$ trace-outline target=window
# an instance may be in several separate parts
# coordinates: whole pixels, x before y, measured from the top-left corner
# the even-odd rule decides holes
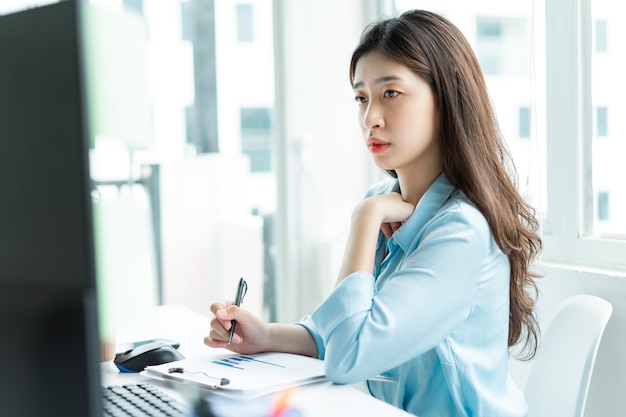
[[[250,4],[237,4],[237,36],[238,42],[245,43],[253,42],[254,39],[253,34],[254,23],[253,18],[253,6]]]
[[[529,138],[531,133],[531,111],[530,107],[523,106],[519,108],[519,134],[520,138]]]
[[[595,48],[596,52],[607,52],[607,24],[606,20],[596,20],[595,25]]]
[[[497,41],[501,38],[503,33],[502,24],[500,19],[489,18],[479,17],[477,20],[477,33],[479,41],[487,39],[491,39]]]
[[[608,136],[608,111],[607,107],[601,106],[596,108],[596,136],[600,137],[604,137]]]
[[[528,76],[529,64],[529,30],[528,26],[530,14],[526,11],[521,11],[514,13],[515,17],[501,16],[491,10],[489,16],[480,15],[476,16],[476,40],[473,46],[484,73],[487,77],[496,75],[507,76],[515,74],[523,74]],[[488,7],[479,7],[474,9],[467,9],[467,14],[487,13]],[[463,20],[459,20],[455,23],[460,26]],[[465,31],[466,36],[470,36],[471,32]]]
[[[609,192],[599,192],[597,196],[597,217],[599,221],[609,221]]]
[[[501,58],[499,53],[502,40],[502,35],[503,29],[501,19],[478,17],[476,21],[476,27],[478,47],[475,52],[479,55],[479,60],[485,74],[498,74],[502,71],[501,64]]]
[[[250,157],[251,172],[269,172],[271,169],[271,141],[272,137],[271,120],[271,108],[241,108],[241,143],[242,152]]]
[[[181,15],[181,37],[183,41],[192,41],[192,28],[191,7],[190,0],[186,1],[181,1],[180,5]]]
[[[127,9],[137,13],[141,15],[143,14],[143,0],[123,0],[124,7]]]
[[[597,36],[606,37],[601,43],[608,45],[626,35],[620,27],[622,14],[616,4],[607,0],[558,0],[546,2],[546,26],[550,28],[546,33],[546,159],[550,172],[547,176],[547,214],[543,225],[544,259],[555,262],[622,269],[626,268],[626,218],[613,218],[610,214],[626,212],[626,195],[621,179],[626,177],[626,169],[622,160],[626,150],[623,139],[626,127],[608,126],[608,114],[614,112],[618,114],[624,112],[621,95],[614,92],[626,90],[626,83],[622,75],[626,68],[623,50],[597,53]],[[593,29],[593,21],[606,21],[605,30]],[[593,140],[596,133],[603,136],[603,140]]]
[[[229,299],[240,275],[245,277],[253,290],[246,299],[247,306],[259,316],[264,313],[264,282],[274,279],[264,255],[272,252],[265,229],[266,215],[270,220],[276,205],[275,176],[271,169],[272,115],[274,111],[273,30],[272,0],[255,0],[244,6],[236,1],[206,1],[184,0],[160,1],[121,0],[89,2],[85,9],[94,7],[94,15],[112,19],[116,25],[103,27],[86,24],[108,48],[87,48],[98,59],[93,67],[109,77],[120,74],[134,77],[120,90],[133,97],[139,86],[144,87],[145,103],[127,108],[129,100],[101,102],[100,92],[108,93],[118,80],[105,83],[94,81],[87,75],[88,87],[98,86],[94,102],[113,109],[125,125],[146,113],[145,146],[138,147],[114,131],[100,136],[92,153],[92,173],[101,196],[98,208],[96,239],[106,257],[106,271],[101,273],[113,295],[119,282],[127,281],[134,286],[146,284],[146,290],[132,303],[116,299],[115,310],[122,315],[133,315],[133,310],[151,302],[185,305],[204,314],[210,314],[207,299]],[[105,52],[115,53],[119,60],[105,60]],[[117,263],[124,263],[129,268],[116,269]],[[153,297],[155,287],[160,293]]]
[[[606,0],[588,0],[591,13],[587,18],[589,22],[596,22],[591,33],[586,33],[585,37],[591,45],[596,45],[587,55],[590,71],[583,79],[587,82],[591,104],[596,110],[594,132],[603,140],[595,140],[585,149],[590,149],[591,178],[587,187],[599,196],[595,215],[589,215],[602,220],[606,214],[606,221],[592,223],[586,234],[607,239],[620,239],[622,243],[626,243],[626,217],[614,215],[618,213],[626,213],[626,190],[621,179],[626,178],[626,170],[623,161],[626,150],[626,126],[623,122],[616,120],[616,115],[626,114],[626,104],[623,100],[623,93],[626,89],[626,81],[623,75],[626,70],[626,51],[622,48],[613,48],[609,46],[617,44],[626,36],[626,30],[623,24],[623,10],[613,2]],[[607,203],[603,206],[600,199],[601,195],[606,195]]]

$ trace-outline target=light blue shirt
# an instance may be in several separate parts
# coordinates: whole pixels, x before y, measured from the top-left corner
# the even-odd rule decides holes
[[[523,396],[508,375],[509,261],[494,241],[486,219],[461,191],[452,185],[443,173],[427,191],[403,226],[388,241],[381,232],[377,246],[374,273],[356,272],[345,278],[316,310],[300,322],[315,338],[320,358],[324,358],[327,377],[335,383],[346,384],[362,381],[380,374],[392,378],[394,382],[368,381],[369,391],[375,396],[421,417],[474,416],[527,416],[527,407]],[[389,180],[371,187],[366,196],[383,194],[398,190],[397,180]]]

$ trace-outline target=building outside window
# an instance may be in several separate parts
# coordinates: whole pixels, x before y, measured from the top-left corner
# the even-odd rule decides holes
[[[596,129],[595,129],[597,137],[604,137],[608,136],[608,108],[604,106],[596,107]]]
[[[530,107],[524,106],[519,108],[519,138],[530,138],[531,134],[531,111]]]
[[[607,20],[595,20],[595,52],[607,52],[608,47],[607,42]]]
[[[242,153],[248,155],[250,159],[251,172],[270,172],[272,159],[271,150],[272,149],[271,142],[273,138],[271,122],[271,108],[241,108],[241,123]]]
[[[245,43],[253,42],[254,38],[254,25],[253,6],[250,4],[237,4],[237,35],[238,42]]]
[[[615,213],[626,213],[626,190],[621,179],[626,178],[626,166],[623,161],[626,150],[626,120],[622,117],[617,119],[615,115],[626,114],[626,104],[622,98],[626,89],[626,80],[624,76],[626,69],[626,51],[622,48],[614,48],[613,45],[619,45],[626,36],[626,28],[622,20],[623,14],[616,4],[607,0],[595,0],[590,2],[589,33],[585,35],[592,47],[586,56],[590,65],[590,73],[584,73],[583,79],[591,99],[590,108],[596,112],[587,116],[591,127],[590,132],[602,140],[587,139],[590,143],[585,147],[592,154],[589,160],[591,177],[588,181],[589,193],[598,196],[598,204],[592,208],[598,211],[588,215],[601,221],[593,222],[586,232],[589,236],[603,237],[609,239],[626,239],[626,216],[616,216]]]

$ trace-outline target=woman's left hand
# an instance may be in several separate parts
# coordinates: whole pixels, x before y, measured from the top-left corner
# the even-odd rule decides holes
[[[413,204],[404,201],[398,192],[365,198],[353,211],[350,230],[346,244],[346,249],[338,277],[338,283],[353,272],[360,271],[372,273],[377,241],[381,229],[389,237],[412,213],[414,209]]]
[[[370,197],[371,199],[375,199],[376,204],[380,207],[382,218],[380,228],[384,234],[388,240],[394,232],[399,229],[413,212],[415,207],[414,205],[403,200],[399,193],[394,192],[392,193]]]

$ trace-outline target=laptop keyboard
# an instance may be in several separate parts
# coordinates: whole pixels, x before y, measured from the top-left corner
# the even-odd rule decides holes
[[[156,387],[150,384],[143,383],[141,384],[131,384],[119,386],[115,385],[103,388],[103,408],[105,417],[123,417],[130,416],[137,417],[141,416],[160,417],[183,417],[186,415],[185,408],[182,404],[166,394]]]

